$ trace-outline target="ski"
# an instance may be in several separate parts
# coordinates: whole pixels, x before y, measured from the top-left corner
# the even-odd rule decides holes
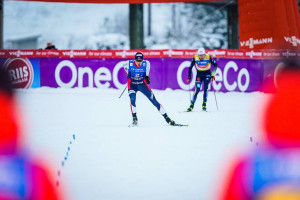
[[[186,111],[177,111],[180,113],[190,113],[194,111],[190,111],[184,110]]]
[[[208,110],[204,111],[205,110],[197,111],[199,110],[195,111],[177,111],[180,113],[189,113],[200,112],[204,112],[209,113],[212,111],[206,111]]]
[[[134,127],[138,126],[138,123],[136,115],[135,116],[133,119],[133,122],[127,127]]]
[[[187,127],[189,125],[183,124],[176,124],[173,126],[183,127]]]
[[[139,125],[134,123],[133,123],[127,126],[130,128],[131,127],[137,127]]]
[[[185,127],[189,126],[185,124],[176,124],[174,125],[169,125],[172,126]],[[133,124],[128,125],[129,128],[136,127],[140,127],[136,124],[137,125]]]

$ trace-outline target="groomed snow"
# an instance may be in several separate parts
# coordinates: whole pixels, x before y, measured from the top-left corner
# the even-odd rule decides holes
[[[194,113],[182,113],[189,105],[189,92],[178,90],[153,91],[157,99],[163,106],[170,117],[178,123],[188,124],[188,127],[172,127],[165,123],[163,118],[156,109],[140,92],[137,96],[137,108],[140,127],[129,128],[131,117],[127,92],[119,99],[122,90],[83,88],[68,89],[38,88],[40,89],[18,90],[18,95],[22,109],[25,114],[24,120],[28,124],[25,146],[33,153],[52,161],[54,165],[53,172],[61,171],[61,175],[56,177],[61,184],[66,185],[71,198],[75,200],[89,199],[134,200],[168,200],[196,199],[209,200],[213,198],[228,166],[229,159],[234,153],[251,148],[258,148],[254,143],[259,140],[257,129],[257,108],[265,94],[257,92],[251,93],[216,93],[219,108],[217,112],[213,91],[208,95],[208,112],[201,112],[202,92],[199,94]],[[251,136],[254,142],[249,142]]]

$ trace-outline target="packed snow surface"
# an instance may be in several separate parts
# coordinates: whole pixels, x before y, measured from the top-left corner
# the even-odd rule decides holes
[[[127,127],[132,121],[127,91],[120,99],[121,90],[111,89],[79,88],[71,89],[37,88],[39,89],[19,90],[17,93],[27,127],[26,129],[25,146],[31,152],[53,163],[53,173],[60,171],[60,175],[56,177],[57,181],[66,186],[67,193],[75,200],[89,199],[134,200],[160,200],[189,200],[196,199],[209,200],[213,198],[230,162],[230,158],[235,152],[258,147],[254,144],[259,141],[257,102],[268,95],[259,92],[249,93],[215,93],[219,109],[217,110],[214,93],[210,92],[208,98],[208,112],[201,112],[202,96],[200,92],[193,112],[189,113],[184,112],[189,106],[189,91],[176,90],[153,91],[156,97],[171,118],[178,123],[188,124],[188,127],[173,127],[168,125],[160,114],[147,98],[140,93],[137,94],[137,113],[140,126],[131,128]]]

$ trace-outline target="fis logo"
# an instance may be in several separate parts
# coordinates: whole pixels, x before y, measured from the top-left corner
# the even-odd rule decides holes
[[[30,88],[32,84],[34,76],[33,69],[33,68],[29,60],[25,58],[11,58],[13,59],[8,59],[4,64],[4,68],[9,72],[12,83],[14,88]]]

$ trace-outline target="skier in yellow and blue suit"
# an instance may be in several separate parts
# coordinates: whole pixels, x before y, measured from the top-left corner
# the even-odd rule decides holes
[[[191,77],[192,67],[195,66],[197,70],[196,80],[195,85],[195,91],[192,98],[190,107],[186,111],[190,112],[193,110],[195,102],[196,102],[197,96],[201,88],[201,84],[204,83],[204,89],[203,98],[202,111],[206,111],[207,96],[208,86],[211,80],[215,81],[215,75],[217,68],[217,64],[216,62],[210,55],[206,54],[205,49],[203,48],[199,48],[197,53],[198,54],[194,56],[189,68],[188,74],[187,83],[190,83],[191,79]],[[211,63],[214,67],[212,74],[211,72]]]

